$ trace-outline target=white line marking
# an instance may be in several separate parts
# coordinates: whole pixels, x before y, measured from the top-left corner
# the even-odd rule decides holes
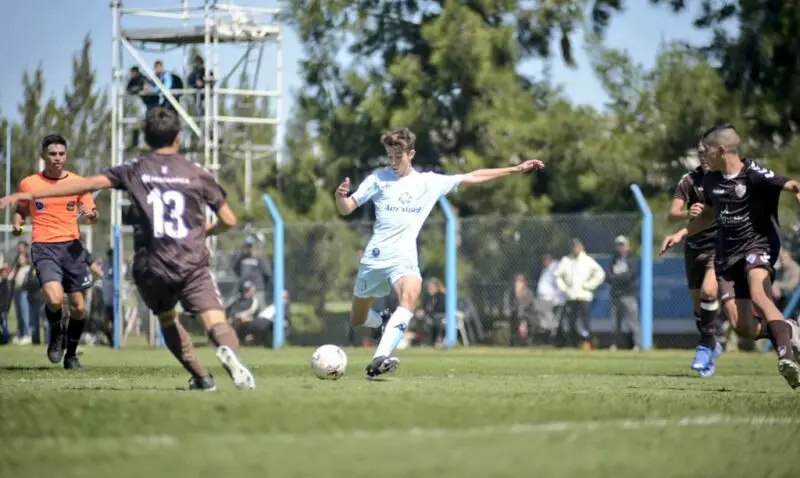
[[[468,436],[537,434],[615,430],[663,429],[672,428],[703,428],[740,426],[744,427],[761,428],[773,426],[800,425],[800,417],[774,417],[766,416],[732,417],[720,415],[706,415],[702,416],[668,418],[545,422],[522,424],[512,424],[463,428],[419,428],[403,429],[311,431],[307,433],[234,433],[217,434],[209,433],[180,435],[176,436],[164,434],[105,437],[77,438],[80,442],[97,441],[107,445],[115,443],[123,444],[132,442],[139,445],[159,447],[176,446],[182,441],[186,442],[196,440],[232,444],[250,442],[257,440],[291,442],[303,442],[310,439],[332,439],[420,438],[431,438],[447,436],[459,437]],[[61,443],[75,443],[76,439],[71,437],[14,438],[14,442],[31,441],[40,444],[57,445]]]

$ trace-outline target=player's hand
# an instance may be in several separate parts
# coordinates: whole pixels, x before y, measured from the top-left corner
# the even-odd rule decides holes
[[[349,196],[350,190],[350,181],[349,177],[346,177],[344,181],[338,186],[336,192],[339,197],[345,198]]]
[[[91,220],[97,217],[97,212],[95,208],[90,208],[82,205],[79,211],[79,215]]]
[[[661,249],[659,255],[662,255],[675,245],[680,243],[683,238],[682,234],[678,233],[674,233],[665,237],[662,243]]]
[[[13,227],[11,232],[12,234],[12,236],[17,237],[21,236],[24,230],[24,227],[22,226],[18,226],[20,227]]]
[[[515,171],[520,173],[524,173],[533,170],[540,170],[544,168],[544,162],[534,159],[531,160],[528,160],[516,166],[515,167]]]
[[[695,203],[693,204],[692,204],[689,210],[689,217],[691,218],[695,218],[699,216],[703,212],[704,208],[704,204],[702,203]]]
[[[12,207],[22,200],[26,199],[22,193],[16,193],[0,198],[0,209],[4,209],[8,207]]]

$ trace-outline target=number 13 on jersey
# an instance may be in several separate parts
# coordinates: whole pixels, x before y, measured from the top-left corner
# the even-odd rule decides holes
[[[183,216],[185,211],[185,198],[183,194],[177,191],[169,190],[163,192],[155,188],[148,194],[147,199],[148,205],[152,207],[153,227],[153,233],[155,238],[161,238],[165,236],[174,239],[182,239],[188,236],[188,229],[185,224]]]

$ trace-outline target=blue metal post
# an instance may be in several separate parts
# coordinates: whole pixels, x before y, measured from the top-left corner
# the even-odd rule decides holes
[[[273,325],[273,348],[277,350],[281,348],[284,342],[285,324],[284,313],[285,307],[283,295],[284,285],[284,222],[279,210],[270,196],[265,193],[263,200],[267,207],[274,223],[273,266],[273,291],[275,311],[275,315]]]
[[[643,217],[641,240],[642,247],[641,252],[640,283],[640,317],[641,347],[644,351],[652,348],[653,343],[653,228],[652,212],[638,185],[633,184],[630,186]]]
[[[445,345],[449,350],[457,344],[457,323],[456,319],[457,309],[457,257],[456,234],[456,218],[454,213],[452,207],[445,197],[441,197],[439,203],[446,218],[445,239],[445,285],[446,289],[445,306],[446,323],[445,340]]]
[[[12,141],[12,126],[10,121],[7,128],[6,137],[5,166],[5,196],[11,195],[11,163]],[[11,223],[10,215],[11,209],[9,208],[5,208],[5,223],[8,227]],[[9,250],[9,231],[7,230],[4,234],[4,246],[5,250]]]
[[[114,344],[114,349],[119,349],[121,344],[122,332],[122,316],[120,296],[120,284],[122,272],[121,256],[120,251],[121,235],[120,224],[115,224],[114,229],[113,254],[113,262],[112,266],[113,272],[113,322]]]

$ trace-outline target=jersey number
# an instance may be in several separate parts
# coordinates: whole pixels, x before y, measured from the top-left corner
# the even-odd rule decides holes
[[[161,238],[165,236],[174,239],[182,239],[188,236],[188,229],[184,221],[183,216],[185,209],[185,198],[183,194],[177,191],[171,190],[162,192],[154,189],[149,194],[147,198],[148,205],[151,205],[153,214],[153,233],[156,238]],[[165,217],[165,209],[169,208],[169,215]]]

